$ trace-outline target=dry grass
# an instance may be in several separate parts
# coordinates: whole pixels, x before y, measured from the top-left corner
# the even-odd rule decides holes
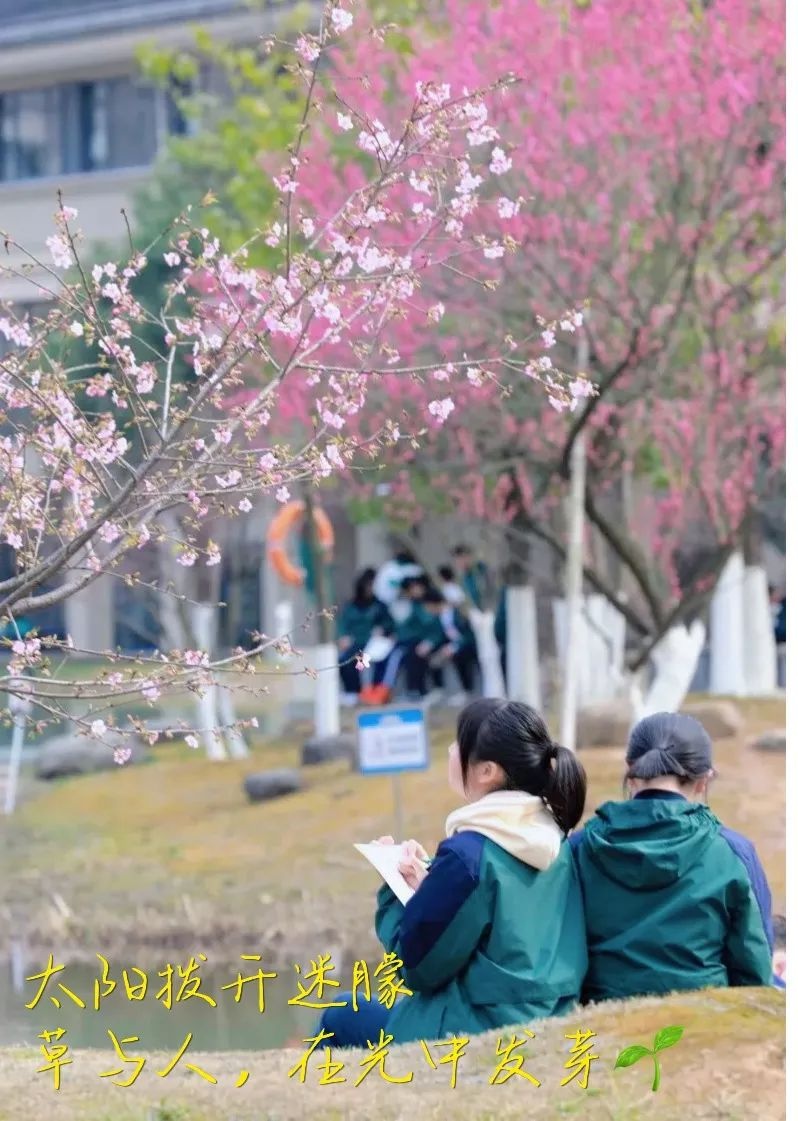
[[[362,778],[339,763],[307,770],[307,790],[276,802],[250,806],[242,791],[241,781],[249,770],[296,764],[298,742],[261,747],[246,763],[213,764],[184,748],[163,747],[152,764],[37,787],[13,819],[0,822],[0,949],[23,930],[32,952],[57,947],[63,958],[94,957],[96,950],[162,958],[165,950],[215,951],[214,959],[235,960],[240,952],[268,952],[276,966],[325,950],[354,958],[369,950],[375,875],[350,847],[392,829],[392,796],[389,778]],[[771,882],[776,910],[784,906],[784,756],[755,753],[745,745],[752,733],[784,724],[784,702],[749,703],[745,736],[716,744],[718,778],[712,792],[712,806],[725,823],[748,834],[756,843]],[[444,727],[433,736],[433,765],[427,773],[403,775],[406,832],[434,848],[444,818],[455,803],[445,782],[445,750],[451,731]],[[618,797],[623,752],[619,749],[593,749],[583,754],[590,780],[587,814],[604,799]],[[64,900],[68,913],[53,898]]]
[[[684,1121],[780,1121],[785,1118],[784,997],[774,990],[751,989],[677,995],[662,1000],[646,999],[585,1009],[577,1016],[535,1025],[535,1038],[527,1043],[524,1070],[540,1079],[540,1089],[516,1076],[500,1087],[487,1084],[496,1064],[496,1034],[472,1039],[460,1063],[457,1088],[449,1088],[450,1066],[429,1069],[418,1044],[389,1050],[385,1071],[395,1077],[414,1071],[411,1085],[387,1085],[374,1070],[358,1089],[352,1084],[361,1073],[361,1054],[344,1054],[346,1084],[321,1087],[315,1059],[304,1086],[287,1076],[300,1057],[299,1052],[189,1054],[185,1057],[217,1078],[214,1086],[179,1065],[165,1080],[157,1076],[172,1056],[150,1054],[139,1078],[131,1088],[116,1087],[98,1075],[117,1066],[110,1051],[77,1052],[62,1073],[62,1089],[55,1094],[50,1073],[35,1073],[43,1060],[33,1048],[0,1051],[0,1121],[22,1121],[45,1116],[52,1121],[335,1121],[445,1119],[449,1121],[489,1121],[500,1116],[510,1121],[580,1117],[581,1121]],[[669,1025],[684,1026],[683,1041],[662,1054],[662,1084],[656,1095],[651,1092],[652,1065],[648,1059],[631,1068],[612,1071],[618,1051],[632,1044],[651,1045],[656,1032]],[[560,1085],[571,1042],[563,1036],[579,1028],[596,1032],[589,1090]],[[241,1070],[250,1070],[250,1079],[242,1089],[234,1086]],[[128,1078],[135,1068],[129,1066],[122,1078]]]

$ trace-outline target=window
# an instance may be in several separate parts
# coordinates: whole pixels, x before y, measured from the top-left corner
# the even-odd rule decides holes
[[[130,76],[120,76],[109,79],[57,85],[45,88],[0,93],[0,181],[12,181],[73,173],[146,166],[153,161],[164,133],[181,133],[185,131],[185,121],[169,95]]]

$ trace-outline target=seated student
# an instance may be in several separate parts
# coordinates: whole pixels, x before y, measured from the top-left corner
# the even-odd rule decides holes
[[[774,947],[773,962],[773,984],[779,988],[786,988],[786,920],[784,916],[778,915],[773,918]]]
[[[374,594],[375,569],[371,568],[361,573],[355,582],[353,598],[345,605],[338,621],[339,670],[344,690],[344,704],[355,704],[361,689],[361,674],[356,665],[356,658],[367,646],[371,638],[377,635],[391,636],[395,628],[393,617],[388,609]],[[372,665],[372,684],[380,684],[387,663],[387,659]]]
[[[502,587],[500,594],[494,621],[494,636],[499,647],[502,672],[506,686],[507,680],[507,588]]]
[[[388,658],[382,681],[383,686],[393,690],[401,668],[405,669],[408,693],[416,697],[426,696],[430,653],[434,647],[438,635],[436,619],[424,608],[423,600],[429,583],[424,576],[403,579],[398,603],[405,605],[395,629],[396,645]]]
[[[561,842],[582,816],[586,790],[585,772],[574,754],[554,743],[538,713],[522,703],[480,698],[460,712],[456,741],[450,746],[448,781],[465,804],[446,819],[446,837],[431,862],[417,841],[407,842],[401,871],[415,893],[404,907],[385,884],[379,891],[375,929],[384,947],[403,962],[399,972],[413,995],[399,999],[392,1009],[358,995],[357,1011],[349,994],[346,1006],[325,1011],[320,1026],[333,1033],[332,1046],[361,1046],[378,1039],[381,1027],[398,1042],[440,1040],[518,1024],[568,1011],[577,1002],[586,967],[586,952],[580,892],[569,846]]]
[[[461,704],[473,690],[475,675],[478,664],[476,641],[473,630],[466,616],[456,608],[447,603],[442,594],[433,588],[425,594],[423,602],[425,610],[437,620],[437,628],[431,641],[430,662],[433,669],[438,669],[450,660],[457,671],[464,695],[460,700]]]
[[[661,712],[641,720],[632,730],[626,755],[626,783],[632,800],[604,803],[581,831],[570,838],[583,891],[589,962],[583,995],[586,1002],[709,987],[770,985],[772,976],[771,899],[766,877],[751,841],[725,828],[703,802],[713,773],[711,743],[703,726],[687,715]]]
[[[453,567],[444,564],[437,569],[441,591],[446,601],[456,607],[460,606],[466,601],[467,597],[461,585],[457,581]]]

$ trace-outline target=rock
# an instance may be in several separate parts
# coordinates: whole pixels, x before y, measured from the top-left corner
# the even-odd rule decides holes
[[[256,802],[274,799],[297,792],[304,786],[301,774],[297,769],[275,769],[254,773],[247,776],[244,781],[244,789],[250,800]]]
[[[738,735],[743,729],[744,719],[740,710],[734,703],[724,700],[708,701],[694,702],[683,705],[682,712],[693,717],[700,722],[712,740],[727,738]]]
[[[768,752],[786,752],[786,730],[780,729],[767,731],[755,738],[750,744],[753,749]]]
[[[620,699],[587,705],[579,710],[577,718],[577,748],[604,746],[626,747],[629,732],[634,720],[631,705],[628,701]]]
[[[42,746],[36,765],[36,774],[39,779],[48,780],[120,768],[114,759],[114,748],[99,742],[85,738],[72,738],[61,737]],[[138,739],[130,739],[119,744],[132,752],[125,764],[139,763],[147,759],[147,750]]]
[[[325,737],[312,737],[304,743],[301,755],[301,765],[306,766],[319,764],[342,758],[354,762],[357,752],[357,741],[355,736],[347,733]]]

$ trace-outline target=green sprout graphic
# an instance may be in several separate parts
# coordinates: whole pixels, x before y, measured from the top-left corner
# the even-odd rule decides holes
[[[658,1032],[655,1038],[653,1050],[641,1045],[635,1045],[625,1048],[617,1057],[614,1069],[625,1067],[630,1067],[646,1056],[652,1057],[654,1062],[654,1077],[651,1090],[656,1092],[659,1088],[661,1079],[661,1067],[658,1055],[661,1051],[673,1046],[682,1038],[684,1029],[680,1026],[669,1026]]]

